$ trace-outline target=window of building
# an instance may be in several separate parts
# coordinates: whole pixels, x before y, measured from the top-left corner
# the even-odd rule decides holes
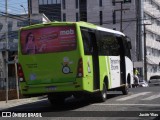
[[[76,13],[76,21],[79,21],[79,15],[80,14]]]
[[[60,4],[61,2],[61,0],[57,0],[57,4]]]
[[[61,2],[61,0],[39,0],[39,5],[43,5],[52,4],[60,4]]]
[[[44,5],[43,0],[39,0],[39,5],[43,5],[43,3]]]
[[[3,26],[2,22],[1,24],[0,22],[0,32],[2,30]]]
[[[8,31],[12,31],[13,23],[14,22],[10,21],[8,23]]]
[[[99,6],[102,7],[102,0],[99,0]]]
[[[78,0],[76,0],[75,3],[76,9],[78,9]]]
[[[103,14],[101,10],[99,13],[100,21],[100,25],[104,24],[103,23]]]
[[[153,66],[153,73],[156,73],[157,71],[157,66]]]
[[[66,13],[63,13],[63,21],[66,21]]]
[[[62,3],[63,9],[66,9],[66,4],[65,0],[62,0]]]
[[[87,21],[87,0],[79,0],[79,12],[80,16],[79,14],[80,18],[80,21]]]
[[[48,4],[52,4],[52,0],[48,0]]]
[[[48,4],[48,0],[44,0],[43,3],[44,1],[44,5]]]
[[[115,6],[115,0],[112,0],[112,5]]]
[[[52,2],[54,3],[51,4],[56,4],[57,2],[57,0],[53,0]]]
[[[116,13],[117,12],[113,11],[113,16],[112,14],[113,18],[113,24],[116,24]]]

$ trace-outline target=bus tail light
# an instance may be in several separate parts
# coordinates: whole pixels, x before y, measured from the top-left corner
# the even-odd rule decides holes
[[[77,76],[78,77],[83,77],[83,63],[82,58],[80,58],[78,63]]]
[[[24,76],[24,75],[21,64],[18,64],[18,74],[19,80],[20,82],[24,82],[25,81]]]

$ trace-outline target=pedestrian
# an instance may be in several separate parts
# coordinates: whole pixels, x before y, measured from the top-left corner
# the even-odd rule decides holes
[[[139,83],[139,79],[138,74],[139,76],[139,70],[138,72],[137,68],[134,68],[134,83],[135,87],[138,87]]]

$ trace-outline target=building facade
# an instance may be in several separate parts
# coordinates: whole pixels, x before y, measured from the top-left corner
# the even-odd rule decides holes
[[[158,0],[144,0],[143,6],[144,18],[144,23],[146,27],[146,44],[147,52],[146,50],[147,66],[147,78],[151,78],[149,77],[155,75],[160,75],[160,1]]]

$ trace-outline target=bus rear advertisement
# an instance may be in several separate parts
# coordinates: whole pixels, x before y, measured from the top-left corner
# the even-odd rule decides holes
[[[101,102],[106,100],[107,96],[107,91],[112,90],[120,90],[124,94],[128,94],[128,87],[133,84],[133,66],[130,53],[131,45],[130,41],[128,41],[123,33],[105,28],[92,24],[84,22],[53,22],[45,24],[39,24],[25,27],[20,29],[19,33],[18,56],[19,61],[18,68],[18,74],[20,83],[21,93],[25,96],[29,96],[48,95],[49,101],[53,104],[60,103],[64,102],[66,97],[72,96],[76,97],[92,95],[97,97],[95,98]]]

